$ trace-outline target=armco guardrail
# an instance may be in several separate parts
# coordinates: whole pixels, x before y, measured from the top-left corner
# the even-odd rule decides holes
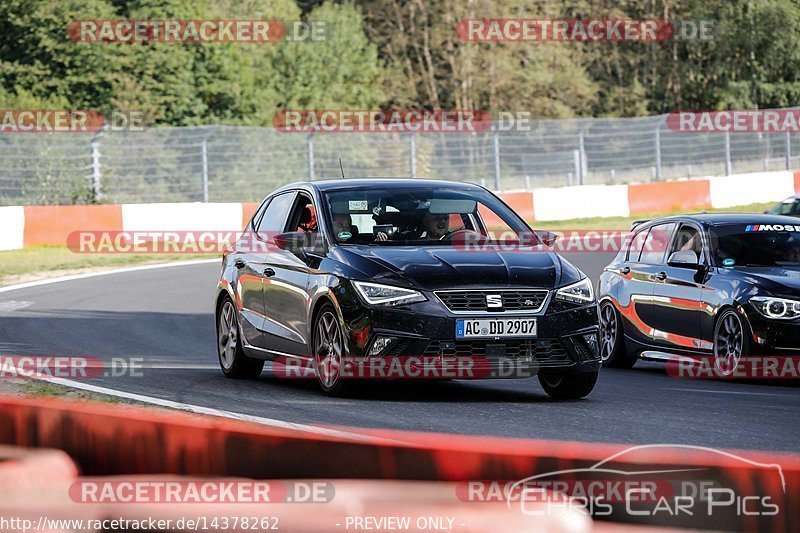
[[[800,172],[776,171],[697,179],[620,185],[592,185],[503,192],[499,195],[527,221],[548,221],[595,217],[629,216],[677,210],[691,211],[712,208],[723,208],[759,202],[779,201],[800,191]],[[65,245],[69,234],[76,231],[240,231],[257,207],[256,203],[199,203],[184,203],[58,206],[20,206],[0,207],[0,251],[34,245]]]
[[[152,475],[227,476],[266,479],[385,479],[458,482],[518,481],[534,475],[579,469],[592,472],[626,471],[631,473],[676,472],[677,479],[701,481],[715,487],[726,487],[737,495],[736,505],[726,506],[713,516],[665,513],[645,515],[615,511],[605,519],[672,527],[712,528],[719,530],[797,531],[800,527],[800,455],[730,452],[690,447],[655,446],[626,448],[619,445],[475,437],[382,430],[350,430],[352,437],[314,434],[212,417],[72,401],[0,396],[0,442],[19,446],[58,448],[69,454],[86,475]],[[773,514],[741,512],[755,494],[778,506],[779,512]],[[455,483],[452,490],[464,490],[464,484]]]
[[[482,183],[498,191],[592,184],[615,184],[751,172],[797,169],[800,156],[800,134],[789,132],[687,133],[673,130],[666,115],[630,118],[593,118],[533,121],[529,112],[498,113],[490,129],[464,133],[419,132],[350,133],[283,133],[274,127],[223,126],[156,127],[135,131],[116,128],[100,132],[62,134],[36,133],[0,135],[0,205],[26,205],[88,203],[204,202],[256,201],[264,188],[271,189],[300,178],[322,179],[340,177],[339,157],[349,177],[421,177]]]

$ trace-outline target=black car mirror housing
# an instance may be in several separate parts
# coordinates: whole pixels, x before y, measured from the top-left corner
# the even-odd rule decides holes
[[[699,259],[696,252],[692,250],[681,250],[670,254],[667,264],[673,267],[699,269],[703,267],[699,263]]]

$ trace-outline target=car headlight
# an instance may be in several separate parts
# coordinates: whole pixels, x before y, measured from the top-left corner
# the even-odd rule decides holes
[[[757,311],[766,318],[784,320],[791,320],[800,317],[800,301],[774,297],[752,297],[750,302]]]
[[[589,303],[595,301],[594,291],[591,280],[588,278],[583,278],[583,279],[575,283],[568,285],[557,290],[555,298],[559,300],[580,304]]]
[[[414,290],[392,286],[366,282],[362,282],[354,281],[353,283],[361,297],[370,305],[383,306],[393,306],[419,302],[427,300],[420,292]]]

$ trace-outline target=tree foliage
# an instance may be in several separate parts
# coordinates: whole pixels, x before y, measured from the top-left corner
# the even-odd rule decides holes
[[[191,125],[207,123],[269,125],[277,109],[344,109],[393,108],[525,110],[540,118],[587,116],[632,116],[681,110],[796,106],[800,90],[800,4],[795,0],[364,0],[360,2],[323,0],[3,0],[0,4],[0,107],[59,106],[97,110],[105,114],[114,109],[144,110],[151,124]],[[326,21],[329,38],[323,42],[237,43],[198,44],[194,43],[75,43],[67,37],[67,23],[80,19],[266,19]],[[477,43],[461,41],[454,30],[460,19],[479,18],[665,18],[674,22],[713,20],[714,34],[711,40],[673,40],[657,43]]]

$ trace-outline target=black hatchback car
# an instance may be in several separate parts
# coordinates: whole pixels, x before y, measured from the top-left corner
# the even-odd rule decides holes
[[[768,215],[734,214],[703,214],[663,218],[635,226],[628,243],[601,275],[598,292],[601,318],[601,354],[605,366],[632,367],[637,359],[670,360],[676,356],[707,357],[713,360],[715,375],[732,376],[743,357],[767,355],[778,356],[800,356],[800,224],[796,218]]]
[[[224,255],[215,304],[220,365],[226,377],[258,377],[266,360],[277,361],[273,368],[302,363],[311,368],[324,392],[341,393],[365,377],[493,378],[538,376],[545,391],[553,398],[581,398],[594,388],[600,366],[597,305],[591,281],[578,269],[546,247],[521,218],[492,193],[476,185],[425,180],[353,179],[292,184],[275,191],[262,202],[242,236]],[[370,373],[376,369],[386,370],[385,361],[390,361],[404,372]],[[449,364],[460,369],[454,375],[438,372]]]

